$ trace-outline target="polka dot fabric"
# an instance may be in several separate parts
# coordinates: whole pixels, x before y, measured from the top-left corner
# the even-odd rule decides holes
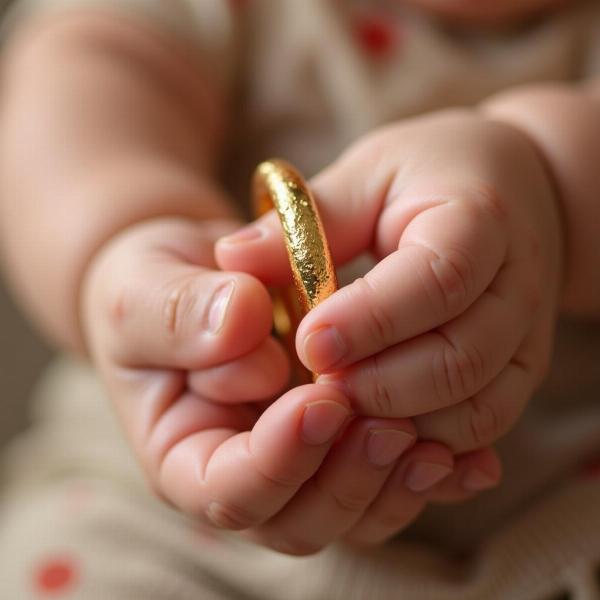
[[[386,19],[383,14],[374,14],[370,15],[363,15],[355,17],[354,24],[354,34],[359,47],[369,56],[375,59],[383,59],[391,56],[393,52],[397,47],[399,40],[399,32],[400,28],[399,23]]]
[[[77,562],[73,557],[52,556],[42,560],[39,565],[35,567],[33,575],[33,589],[42,597],[64,597],[68,592],[73,592],[76,587],[79,569]]]
[[[266,600],[364,600],[367,589],[369,600],[489,600],[536,600],[552,596],[553,590],[561,590],[574,600],[588,600],[599,596],[590,595],[596,561],[600,562],[600,477],[594,483],[573,481],[538,500],[499,531],[470,563],[461,566],[461,583],[445,581],[444,576],[459,569],[455,560],[441,556],[437,550],[399,540],[373,554],[355,554],[340,547],[303,559],[284,556],[253,545],[234,535],[203,527],[170,511],[140,488],[107,477],[93,483],[94,499],[74,515],[65,511],[65,500],[81,482],[65,481],[30,492],[13,493],[11,501],[1,508],[6,525],[0,535],[0,567],[2,599],[28,600],[244,600],[251,598]],[[585,584],[586,595],[578,594]],[[600,586],[591,591],[600,595]]]

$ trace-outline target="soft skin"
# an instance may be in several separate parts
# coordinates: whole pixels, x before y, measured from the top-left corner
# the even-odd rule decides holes
[[[335,295],[305,319],[298,333],[298,351],[305,362],[327,359],[326,351],[310,349],[309,335],[334,324],[347,352],[337,363],[319,366],[329,381],[285,391],[289,365],[281,346],[270,337],[271,307],[265,284],[289,280],[281,236],[272,217],[262,220],[245,241],[230,237],[240,223],[213,173],[228,116],[208,70],[182,43],[148,27],[110,14],[79,13],[35,22],[14,36],[4,58],[0,136],[1,237],[7,271],[29,313],[59,346],[86,354],[101,374],[151,487],[172,505],[222,527],[241,530],[257,542],[293,554],[310,554],[341,538],[353,544],[377,544],[408,525],[429,501],[459,501],[498,483],[501,465],[488,445],[511,426],[545,372],[558,305],[596,317],[600,308],[600,287],[589,280],[600,266],[595,164],[586,158],[600,153],[600,102],[593,87],[515,90],[472,111],[448,112],[388,126],[362,140],[311,182],[323,208],[326,229],[339,264],[366,248],[374,248],[381,262],[364,279]],[[429,354],[450,357],[448,369],[435,368],[442,386],[436,386]],[[415,364],[410,373],[398,367],[407,355]],[[382,374],[378,390],[368,376],[374,369]],[[417,441],[418,431],[435,441]]]

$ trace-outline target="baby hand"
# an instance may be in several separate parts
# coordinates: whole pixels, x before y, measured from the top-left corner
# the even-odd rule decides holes
[[[111,241],[94,261],[84,286],[83,321],[92,357],[104,379],[127,434],[147,478],[156,493],[180,509],[225,529],[240,530],[257,542],[293,554],[311,553],[342,537],[355,542],[373,543],[388,537],[409,523],[423,508],[426,497],[411,492],[406,483],[424,490],[452,472],[453,457],[447,449],[436,443],[417,443],[414,425],[408,419],[352,418],[348,401],[336,387],[313,384],[290,390],[278,399],[272,400],[286,385],[290,367],[282,347],[271,337],[272,305],[266,289],[253,277],[244,273],[217,271],[213,257],[214,240],[238,227],[238,223],[221,221],[196,222],[164,219],[133,226]],[[438,493],[452,496],[465,494],[459,484],[465,469],[483,459],[497,481],[500,467],[489,451],[461,459]]]
[[[312,182],[336,264],[342,264],[368,250],[380,261],[363,277],[338,291],[304,318],[297,333],[297,351],[304,364],[321,375],[319,383],[333,384],[343,391],[359,414],[375,417],[413,417],[420,437],[446,443],[456,454],[490,445],[511,428],[544,375],[550,358],[561,270],[561,250],[558,209],[552,184],[533,145],[519,131],[466,112],[450,111],[387,127],[361,140]],[[245,271],[268,283],[280,284],[291,279],[282,237],[274,215],[266,215],[241,236],[222,239],[217,246],[218,263],[224,268]]]

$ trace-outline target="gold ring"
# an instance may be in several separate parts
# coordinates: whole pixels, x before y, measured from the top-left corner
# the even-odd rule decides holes
[[[297,326],[304,315],[337,290],[337,279],[330,250],[316,204],[303,178],[297,170],[284,160],[274,159],[262,163],[256,168],[252,183],[252,192],[255,215],[260,216],[274,208],[280,220],[294,281],[294,287],[273,292],[274,312],[274,325],[278,334],[285,342],[292,357],[296,357],[294,341]],[[310,380],[310,375],[297,359],[296,376],[302,381]]]

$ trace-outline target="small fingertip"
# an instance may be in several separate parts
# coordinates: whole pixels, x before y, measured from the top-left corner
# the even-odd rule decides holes
[[[435,463],[423,462],[418,461],[411,464],[407,469],[404,478],[404,482],[407,488],[412,491],[418,493],[424,492],[435,486],[452,473],[453,469],[445,465]]]
[[[270,332],[272,325],[272,302],[271,297],[267,289],[258,278],[251,274],[240,272],[235,274],[236,286],[237,291],[232,308],[230,320],[235,320],[237,325],[242,327],[240,334],[259,330],[260,334],[255,342],[263,340]]]
[[[216,242],[214,248],[214,257],[217,264],[223,271],[237,271],[251,274],[267,285],[281,286],[290,283],[293,279],[282,236],[277,234],[275,227],[281,228],[277,222],[272,224],[269,219],[265,217],[244,227],[238,231],[220,238]]]
[[[337,328],[331,325],[323,325],[305,335],[298,335],[296,341],[296,346],[298,355],[305,366],[315,373],[323,373],[335,367],[344,357],[348,351],[347,344]]]
[[[500,479],[478,468],[471,468],[466,471],[461,480],[461,484],[464,489],[469,492],[481,492],[498,486]]]
[[[496,452],[492,447],[476,450],[463,456],[461,460],[465,464],[464,473],[460,480],[460,484],[463,489],[469,492],[481,492],[498,486],[502,479],[502,474],[503,470],[502,463]]]
[[[256,243],[265,239],[265,230],[253,222],[233,233],[228,234],[221,237],[216,240],[214,246],[214,255],[215,261],[220,268],[225,271],[238,271],[252,273],[256,270],[257,262],[252,251],[256,247]]]
[[[367,437],[366,449],[365,449],[368,460],[374,466],[378,468],[391,466],[405,452],[415,443],[416,439],[415,435],[403,430],[387,428],[388,429],[371,429]]]
[[[256,223],[252,223],[245,226],[233,233],[221,237],[216,241],[216,245],[235,246],[243,245],[250,242],[254,242],[266,238],[267,234],[267,230]]]
[[[348,421],[351,416],[350,411],[343,405],[337,402],[329,400],[320,400],[306,405],[302,421],[302,437],[305,442],[310,445],[321,445],[332,441],[337,435]]]
[[[333,374],[319,375],[316,380],[316,384],[330,387],[335,389],[342,393],[346,398],[350,400],[352,398],[350,386],[346,380],[338,374]]]

